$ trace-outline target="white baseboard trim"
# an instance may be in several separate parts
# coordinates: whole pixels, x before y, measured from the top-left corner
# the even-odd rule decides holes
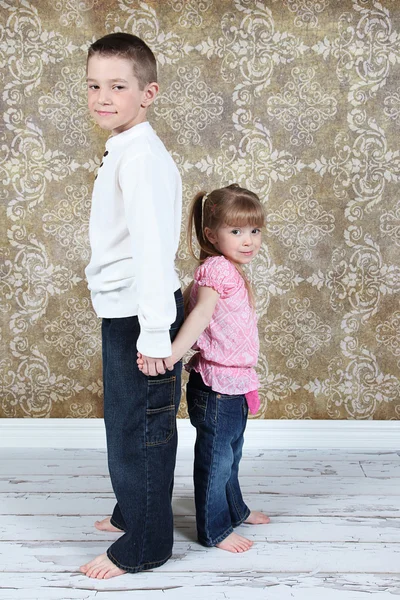
[[[385,421],[275,420],[249,420],[246,429],[245,448],[274,449],[347,449],[372,450],[400,450],[400,421]],[[106,444],[103,419],[0,419],[0,447],[27,448],[105,448]],[[187,419],[178,419],[179,444],[181,448],[192,447],[194,443],[194,430]]]

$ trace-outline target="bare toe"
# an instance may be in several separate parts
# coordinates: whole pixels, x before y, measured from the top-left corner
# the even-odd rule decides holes
[[[102,570],[101,569],[100,567],[96,567],[94,568],[88,572],[88,576],[92,578],[97,578],[98,573]]]
[[[110,569],[108,567],[101,569],[97,574],[97,579],[101,579],[105,578],[105,576],[109,571]]]
[[[123,571],[117,567],[114,567],[116,568],[110,570],[104,575],[104,579],[108,579],[125,573],[125,571]]]
[[[85,573],[88,577],[100,579],[113,577],[124,574],[126,572],[119,568],[114,565],[110,560],[106,554],[102,554],[90,562],[80,568],[81,572]]]
[[[249,540],[235,533],[231,533],[230,535],[226,537],[223,541],[216,545],[218,548],[235,553],[248,551],[253,544],[254,543]]]

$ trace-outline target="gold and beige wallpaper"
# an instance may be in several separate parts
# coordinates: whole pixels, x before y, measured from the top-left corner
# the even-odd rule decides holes
[[[155,52],[159,65],[161,91],[149,119],[179,166],[184,185],[184,226],[190,199],[198,191],[237,182],[258,193],[266,205],[267,221],[263,250],[250,269],[258,300],[261,352],[258,369],[261,381],[262,410],[257,418],[290,419],[400,419],[400,152],[400,2],[391,0],[57,0],[0,0],[0,67],[2,128],[0,133],[1,231],[0,268],[0,380],[1,396],[0,417],[48,417],[89,418],[102,416],[100,324],[91,307],[84,277],[89,251],[87,232],[92,184],[107,136],[90,121],[86,108],[85,63],[88,44],[108,32],[125,31],[140,35]],[[177,264],[184,285],[188,283],[193,269],[183,237]],[[183,402],[179,415],[187,416]]]

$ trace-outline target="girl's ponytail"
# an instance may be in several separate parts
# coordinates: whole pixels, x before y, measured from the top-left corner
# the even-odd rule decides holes
[[[199,259],[194,252],[193,243],[193,228],[199,245],[201,249],[204,244],[203,221],[203,199],[206,195],[206,191],[200,191],[194,198],[191,205],[189,213],[187,237],[187,243],[191,255],[197,262]]]
[[[193,245],[193,229],[195,233],[199,247],[200,245],[200,261],[201,263],[202,249],[206,242],[203,231],[203,200],[207,194],[204,190],[196,194],[196,195],[192,201],[189,212],[187,234],[187,243],[190,254],[197,262],[199,262],[199,258],[195,253]],[[184,310],[186,316],[189,312],[190,294],[193,284],[193,280],[183,292],[184,304]]]
[[[188,248],[192,257],[201,264],[211,256],[219,256],[220,252],[213,246],[204,233],[205,225],[211,229],[215,229],[214,221],[217,214],[216,205],[213,199],[215,192],[207,193],[201,190],[194,198],[191,205],[189,213],[187,239]],[[199,256],[196,256],[193,245],[193,228],[195,233],[200,252]]]

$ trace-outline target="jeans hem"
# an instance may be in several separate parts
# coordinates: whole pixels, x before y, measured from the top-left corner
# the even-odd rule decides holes
[[[207,542],[203,540],[200,538],[198,538],[200,544],[207,547],[212,547],[221,542],[232,533],[233,533],[233,528],[229,527],[224,533],[219,536],[212,542]]]
[[[111,517],[110,520],[111,525],[112,525],[117,528],[121,530],[121,531],[125,531],[125,529],[119,524],[115,521],[113,517]]]
[[[172,553],[167,556],[166,558],[159,561],[144,563],[136,567],[132,567],[121,564],[111,553],[109,548],[107,551],[107,555],[111,562],[121,569],[129,573],[135,573],[156,568],[166,563],[171,557]]]
[[[247,510],[244,517],[238,521],[233,523],[232,521],[232,526],[236,528],[237,527],[243,523],[249,516],[251,512],[249,508],[247,506]]]

